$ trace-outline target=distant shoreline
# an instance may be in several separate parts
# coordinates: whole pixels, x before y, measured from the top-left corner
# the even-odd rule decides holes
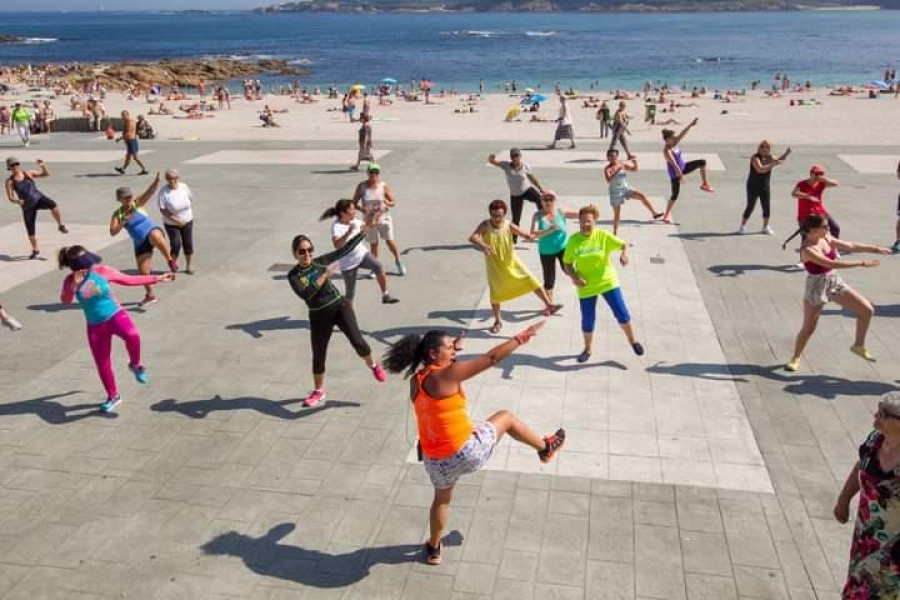
[[[309,2],[265,6],[250,10],[253,14],[267,15],[312,13],[317,14],[480,14],[503,14],[507,13],[526,14],[612,13],[658,14],[687,13],[736,13],[759,12],[801,12],[805,11],[828,12],[845,12],[891,10],[886,7],[872,4],[838,5],[788,4],[775,0],[769,5],[742,6],[741,1],[727,0],[708,3],[685,1],[671,5],[645,4],[639,1],[613,5],[599,5],[592,2],[578,8],[562,9],[538,0],[530,4],[516,7],[500,0],[497,5],[486,8],[471,6],[420,6],[343,5],[338,2],[318,2],[313,0]]]

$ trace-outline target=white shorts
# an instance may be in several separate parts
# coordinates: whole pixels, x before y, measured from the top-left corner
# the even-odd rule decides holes
[[[480,469],[486,464],[490,457],[497,440],[497,430],[491,422],[485,421],[477,426],[466,443],[454,455],[440,460],[424,459],[424,467],[435,489],[451,489],[462,475],[474,472]]]
[[[367,234],[366,241],[371,244],[375,244],[379,242],[379,240],[392,241],[394,240],[394,231],[391,216],[383,216],[379,224],[373,224]]]

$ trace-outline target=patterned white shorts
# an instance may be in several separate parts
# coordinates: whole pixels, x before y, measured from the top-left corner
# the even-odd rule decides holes
[[[434,487],[438,489],[451,489],[462,475],[474,472],[480,469],[486,464],[490,457],[497,439],[497,433],[494,425],[487,421],[478,425],[472,433],[470,438],[454,455],[440,460],[424,459],[424,466]]]
[[[846,284],[834,270],[821,274],[808,274],[805,288],[804,299],[813,305],[820,306],[836,300],[847,288]]]

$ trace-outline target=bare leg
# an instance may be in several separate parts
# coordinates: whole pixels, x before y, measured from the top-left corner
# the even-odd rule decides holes
[[[324,385],[325,372],[317,374],[313,373],[314,383],[314,389],[318,390],[322,390]]]
[[[874,314],[874,309],[871,303],[857,292],[851,288],[846,288],[835,301],[841,306],[857,314],[855,341],[854,346],[865,346],[865,341],[871,320]]]
[[[537,451],[543,450],[546,444],[543,439],[526,425],[513,413],[507,410],[501,410],[490,416],[488,420],[495,428],[497,432],[497,437],[496,442],[498,443],[504,434],[508,433],[512,438],[521,443],[530,446]]]
[[[643,192],[636,190],[631,190],[628,197],[636,199],[640,201],[654,217],[657,213],[655,207],[649,199]]]
[[[377,242],[370,244],[370,251],[373,257],[378,258],[379,245],[378,242]]]
[[[491,307],[494,318],[494,323],[491,330],[495,329],[499,331],[502,324],[501,320],[500,305],[499,303],[491,303]]]
[[[127,170],[127,169],[131,162],[131,156],[130,154],[126,154],[125,161],[122,167],[121,166],[121,170]]]
[[[152,246],[161,252],[167,262],[173,259],[172,258],[168,243],[164,235],[160,230],[156,229],[150,233],[149,238]]]
[[[636,341],[634,334],[633,329],[631,322],[624,324],[619,325],[626,336],[626,337],[630,345],[634,345]]]
[[[588,333],[583,333],[584,345],[584,352],[590,355],[592,351],[593,331]]]
[[[386,244],[394,258],[396,263],[400,261],[400,257],[398,247],[394,240],[385,240]]]
[[[376,273],[376,278],[379,286],[382,293],[383,294],[387,292],[387,283],[386,276],[383,270]]]
[[[803,320],[803,324],[796,338],[793,359],[799,359],[816,328],[818,320],[824,305],[814,305],[806,301],[803,304],[804,309]]]
[[[38,239],[36,235],[29,235],[28,238],[32,248],[33,253],[34,252],[38,252],[39,248]]]
[[[147,171],[145,164],[142,162],[138,155],[134,155],[134,159],[135,161],[140,167],[142,171]]]
[[[553,305],[548,295],[546,290],[539,286],[534,292],[544,303],[546,308],[549,308]]]
[[[620,224],[621,204],[613,207],[614,218],[613,229],[613,235],[617,235]]]
[[[58,227],[62,226],[61,217],[61,213],[58,207],[58,206],[51,209],[51,214],[54,219],[56,222]]]
[[[440,544],[441,538],[441,534],[446,525],[449,511],[449,506],[452,499],[453,491],[452,487],[448,489],[435,489],[434,499],[430,511],[430,533],[429,544],[432,548],[436,548]]]
[[[703,166],[699,168],[701,176],[703,186],[704,185],[709,185],[709,183],[707,175],[707,166]]]
[[[147,253],[136,257],[137,266],[141,275],[150,275],[151,271],[152,253]],[[153,296],[153,285],[145,285],[146,296]]]

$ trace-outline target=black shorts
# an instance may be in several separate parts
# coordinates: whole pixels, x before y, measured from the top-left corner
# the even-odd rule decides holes
[[[22,207],[23,218],[28,236],[34,236],[36,231],[36,219],[38,210],[51,210],[56,208],[57,204],[51,199],[45,196],[41,196],[37,201]]]
[[[161,231],[159,227],[152,229],[143,242],[136,246],[134,252],[136,257],[146,254],[152,254],[154,248],[150,240],[152,235],[153,231]]]

